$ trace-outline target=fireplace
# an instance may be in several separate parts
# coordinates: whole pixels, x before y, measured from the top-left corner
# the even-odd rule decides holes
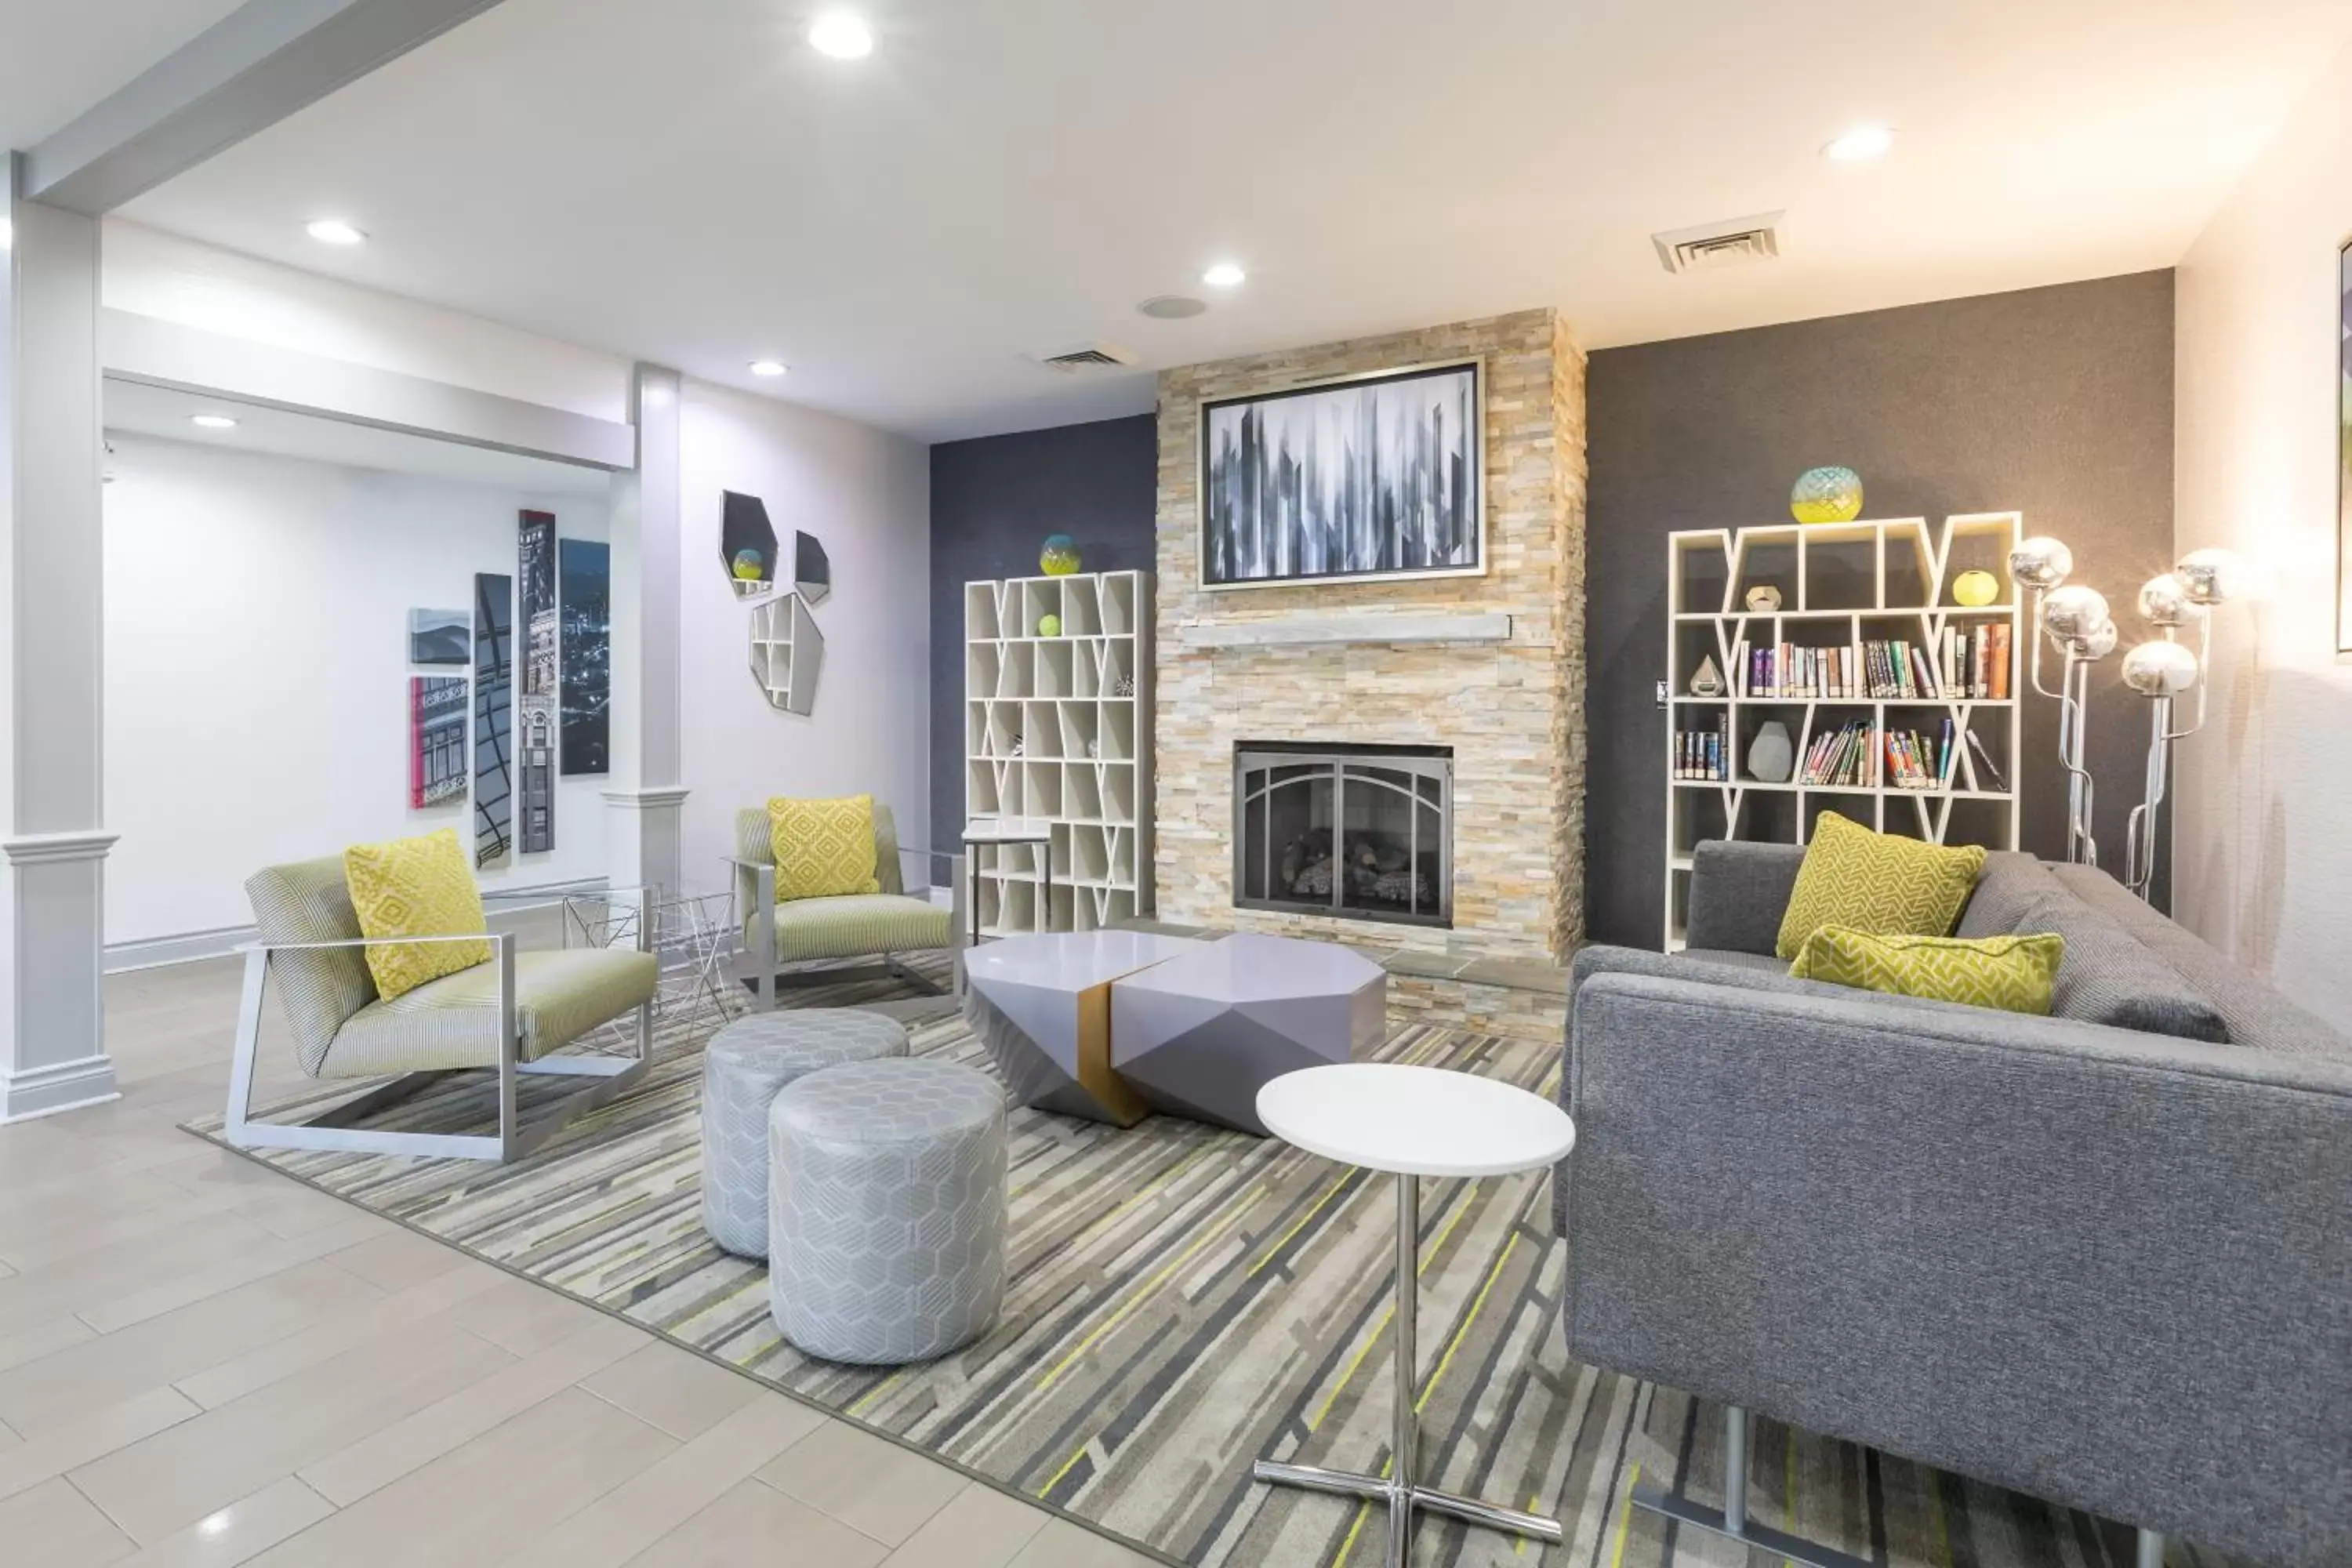
[[[1234,902],[1236,907],[1427,926],[1450,926],[1453,915],[1452,750],[1445,747],[1239,742],[1234,750]]]

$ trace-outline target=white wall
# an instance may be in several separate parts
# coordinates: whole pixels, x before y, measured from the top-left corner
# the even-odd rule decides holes
[[[870,793],[892,807],[907,847],[928,847],[929,455],[922,444],[826,415],[689,381],[682,411],[682,779],[690,790],[684,812],[684,876],[689,886],[723,886],[735,811],[778,795],[823,795]],[[824,658],[813,714],[803,718],[771,708],[749,672],[748,609],[735,598],[719,552],[722,490],[759,496],[786,548],[794,527],[816,535],[830,554],[834,592],[813,611],[824,637]],[[909,887],[923,885],[925,861],[906,861]]]
[[[103,305],[284,349],[413,375],[613,421],[625,421],[630,362],[619,356],[587,349],[352,282],[257,259],[112,218],[102,232]],[[335,265],[363,273],[365,247],[336,256]]]
[[[2256,569],[2264,596],[2252,606],[2225,608],[2217,622],[2213,721],[2183,748],[2176,822],[2176,908],[2200,933],[2268,975],[2288,995],[2342,1026],[2352,1026],[2352,815],[2344,793],[2352,771],[2352,671],[2336,652],[2338,247],[2352,232],[2352,48],[2340,55],[2180,263],[2177,279],[2177,537],[2182,552],[2216,544],[2240,552]]]
[[[107,939],[110,945],[248,925],[242,880],[263,864],[333,853],[346,845],[453,826],[470,845],[470,802],[416,811],[408,806],[408,675],[464,670],[413,670],[406,661],[407,609],[468,606],[475,572],[515,572],[518,511],[526,506],[556,512],[561,534],[604,538],[608,514],[600,496],[552,496],[118,434],[105,500],[105,824],[121,836],[107,866]],[[603,875],[605,809],[593,776],[559,782],[555,849],[481,875],[484,887],[529,887]]]

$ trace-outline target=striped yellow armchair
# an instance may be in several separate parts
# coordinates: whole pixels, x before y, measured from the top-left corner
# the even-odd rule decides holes
[[[956,948],[960,928],[954,910],[906,892],[900,863],[900,850],[890,809],[877,800],[872,807],[880,892],[777,901],[771,818],[765,807],[745,808],[736,817],[737,853],[733,858],[737,908],[744,911],[743,936],[760,1007],[772,1008],[778,984],[828,984],[856,976],[860,971],[784,972],[781,966],[824,960],[880,959],[882,969],[925,991],[939,991],[931,982],[897,961],[899,952]]]
[[[346,1151],[504,1161],[520,1157],[584,1111],[611,1099],[643,1077],[651,1056],[651,1007],[659,980],[656,962],[649,952],[605,948],[518,952],[513,935],[377,939],[401,942],[488,941],[491,958],[388,999],[379,995],[363,953],[372,942],[362,934],[339,856],[264,868],[246,883],[259,936],[248,949],[225,1132],[237,1146]],[[250,1105],[265,990],[273,977],[302,1070],[320,1079],[393,1079],[299,1124],[254,1120]],[[355,1128],[351,1124],[458,1070],[497,1072],[498,1129],[494,1134],[422,1133]],[[637,1013],[635,1056],[557,1055],[562,1047],[634,1009]],[[584,1086],[524,1119],[517,1100],[520,1079],[543,1076],[584,1079]]]

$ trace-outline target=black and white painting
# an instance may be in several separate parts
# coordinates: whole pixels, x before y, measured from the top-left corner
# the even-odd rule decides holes
[[[1206,402],[1202,405],[1202,582],[1208,587],[1260,585],[1320,580],[1481,574],[1485,569],[1481,375],[1475,363],[1422,368],[1249,397]]]
[[[471,614],[462,609],[410,609],[409,614],[409,662],[415,665],[443,665],[464,666],[470,662],[473,625]]]

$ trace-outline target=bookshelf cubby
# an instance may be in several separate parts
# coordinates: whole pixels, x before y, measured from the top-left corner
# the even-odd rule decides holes
[[[1149,573],[1122,572],[969,582],[964,588],[966,792],[967,818],[1039,824],[1051,837],[1052,907],[1043,907],[1044,882],[1034,846],[982,848],[969,883],[983,934],[1103,929],[1151,912],[1150,668],[1153,612]],[[1039,632],[1047,616],[1059,619],[1056,635]]]
[[[1668,538],[1667,836],[1664,849],[1664,944],[1669,952],[1685,946],[1693,847],[1705,838],[1733,837],[1804,844],[1821,810],[1830,809],[1877,829],[1937,842],[2018,846],[2023,623],[2007,559],[2024,531],[2018,512],[1950,515],[1937,529],[1923,518],[1674,531]],[[1940,665],[1902,696],[1865,681],[1828,695],[1817,682],[1801,695],[1754,689],[1741,649],[1789,647],[1862,663],[1866,644],[1901,642],[1915,649],[1940,649],[1948,630],[1965,634],[2006,626],[2004,697],[1957,696],[1940,689]],[[1945,722],[1952,724],[1950,761],[1919,784],[1891,778],[1884,736],[1914,731],[1939,742]],[[1805,764],[1816,741],[1851,724],[1869,736],[1853,782],[1806,783]],[[1795,757],[1788,781],[1767,783],[1748,775],[1747,749],[1768,720],[1783,724]],[[1677,736],[1709,730],[1725,737],[1725,779],[1677,778]],[[1952,601],[1951,582],[1969,569],[1991,573],[2000,589],[1991,605],[1970,608]],[[1693,677],[1708,656],[1724,677],[1723,695],[1701,698],[1691,691]],[[1782,596],[1776,610],[1748,610],[1748,591],[1769,584]]]

